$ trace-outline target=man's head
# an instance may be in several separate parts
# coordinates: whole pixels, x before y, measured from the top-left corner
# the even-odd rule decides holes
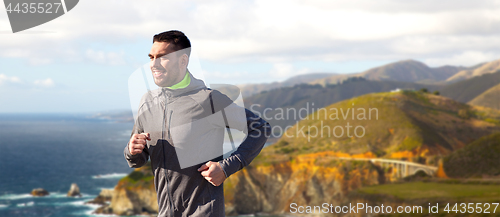
[[[153,45],[149,54],[151,60],[150,65],[151,70],[156,84],[161,87],[169,87],[180,82],[184,78],[189,60],[191,45],[189,39],[182,32],[175,30],[164,32],[153,36]]]

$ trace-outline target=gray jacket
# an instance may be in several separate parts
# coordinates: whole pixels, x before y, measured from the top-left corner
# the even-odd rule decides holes
[[[248,110],[237,106],[230,98],[216,90],[207,89],[203,81],[196,79],[190,74],[191,82],[186,88],[172,90],[167,88],[162,88],[148,92],[142,97],[132,134],[150,133],[151,139],[141,154],[131,155],[127,146],[124,151],[125,158],[130,166],[136,168],[143,166],[150,157],[159,208],[159,216],[225,216],[223,186],[213,186],[196,170],[209,160],[219,162],[227,177],[248,165],[260,152],[270,134],[270,125],[265,121]],[[225,127],[235,128],[248,133],[241,145],[227,159],[222,159],[223,150],[222,146]],[[243,111],[243,120],[240,116]]]

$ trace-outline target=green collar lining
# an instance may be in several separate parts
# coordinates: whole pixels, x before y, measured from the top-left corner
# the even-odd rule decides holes
[[[176,84],[170,87],[168,87],[166,88],[173,89],[181,89],[187,87],[190,83],[191,79],[190,78],[189,73],[187,70],[185,76],[183,79],[183,80]]]

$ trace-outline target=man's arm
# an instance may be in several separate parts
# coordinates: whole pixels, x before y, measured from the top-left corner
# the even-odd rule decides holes
[[[231,154],[231,156],[218,162],[222,168],[227,178],[228,177],[241,169],[251,163],[254,158],[259,154],[266,142],[270,135],[271,131],[271,127],[268,122],[265,121],[247,109],[245,109],[245,112],[247,124],[248,134],[245,139],[237,149],[236,151]]]
[[[223,94],[217,91],[213,91],[211,97],[213,114],[224,110],[223,115],[212,115],[209,119],[213,125],[217,127],[237,129],[244,132],[247,135],[245,139],[239,146],[236,151],[231,154],[231,156],[218,162],[212,162],[210,161],[203,165],[198,170],[205,179],[216,186],[220,185],[228,177],[249,164],[260,152],[271,133],[271,128],[268,123],[247,109],[245,109],[232,102],[230,98]]]
[[[124,156],[130,168],[138,168],[144,165],[148,160],[149,153],[148,152],[147,144],[146,140],[151,140],[149,133],[138,133],[141,131],[135,125],[133,130],[132,135],[127,145],[124,150]]]

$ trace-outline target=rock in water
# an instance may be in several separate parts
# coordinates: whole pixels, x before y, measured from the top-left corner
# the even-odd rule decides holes
[[[103,189],[97,197],[90,201],[86,202],[86,204],[92,204],[103,205],[107,205],[107,202],[110,202],[112,198],[113,193],[113,189]],[[112,212],[108,212],[110,213],[101,213],[104,214],[112,214]]]
[[[49,192],[46,190],[42,188],[36,188],[38,189],[34,189],[31,191],[31,195],[36,196],[44,196],[49,195]]]
[[[81,197],[80,191],[78,185],[76,183],[72,183],[70,189],[67,194],[68,197],[77,197],[75,196]]]

